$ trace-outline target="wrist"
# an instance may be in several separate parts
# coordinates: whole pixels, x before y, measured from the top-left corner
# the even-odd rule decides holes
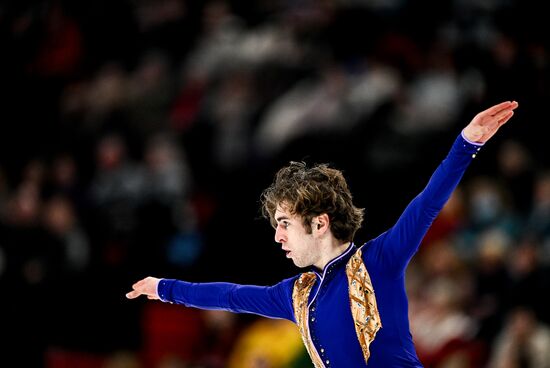
[[[484,142],[479,142],[469,135],[466,129],[467,128],[464,128],[461,133],[462,138],[467,142],[473,145],[479,146],[483,146],[484,144]]]
[[[173,284],[175,280],[171,279],[160,279],[157,285],[156,289],[158,298],[162,301],[165,302],[172,302],[172,290]]]

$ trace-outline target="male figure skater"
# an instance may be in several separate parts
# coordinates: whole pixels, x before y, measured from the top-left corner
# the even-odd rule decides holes
[[[171,279],[148,277],[135,283],[126,297],[132,299],[144,294],[149,298],[204,309],[218,309],[241,313],[252,313],[272,318],[284,318],[296,323],[313,363],[317,368],[396,367],[423,367],[415,351],[408,321],[408,304],[405,288],[405,269],[431,224],[459,182],[469,164],[481,148],[513,115],[518,103],[514,101],[503,102],[477,114],[456,139],[448,155],[437,168],[425,188],[407,207],[394,226],[379,236],[358,247],[351,241],[362,222],[363,210],[353,206],[352,196],[340,171],[321,165],[309,168],[300,163],[292,163],[278,172],[273,183],[262,195],[262,211],[275,228],[275,240],[298,267],[307,268],[306,272],[269,287],[241,285],[226,283],[192,283]]]

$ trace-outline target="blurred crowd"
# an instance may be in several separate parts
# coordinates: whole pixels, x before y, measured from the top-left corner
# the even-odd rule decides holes
[[[269,368],[310,366],[296,329],[286,322],[212,311],[204,312],[152,301],[127,301],[124,297],[133,282],[148,275],[198,281],[223,281],[267,285],[300,272],[285,261],[267,222],[260,219],[259,196],[278,168],[289,161],[327,162],[344,171],[358,206],[366,208],[366,227],[357,234],[359,245],[390,227],[408,202],[421,190],[455,138],[477,112],[503,99],[519,101],[517,114],[480,153],[422,243],[408,270],[411,328],[420,357],[426,367],[550,368],[550,305],[545,295],[550,285],[550,174],[545,111],[550,95],[550,45],[543,6],[533,1],[279,0],[236,1],[144,0],[88,1],[32,0],[0,2],[0,85],[2,121],[0,125],[0,321],[0,366],[49,367]]]

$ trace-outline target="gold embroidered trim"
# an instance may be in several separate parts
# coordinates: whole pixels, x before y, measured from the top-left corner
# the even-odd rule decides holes
[[[305,346],[311,358],[315,368],[325,368],[321,358],[311,340],[309,329],[309,322],[308,324],[309,312],[308,303],[311,290],[316,280],[316,275],[312,272],[308,272],[300,275],[300,276],[295,282],[292,295],[294,311],[296,322],[303,340]]]
[[[375,338],[377,332],[382,326],[378,310],[374,292],[370,277],[362,259],[362,253],[359,248],[346,264],[346,273],[348,280],[349,297],[352,315],[358,340],[362,350],[365,362],[367,362],[370,356],[370,345]],[[309,315],[308,301],[311,290],[316,280],[316,275],[312,272],[300,274],[294,285],[292,298],[296,323],[299,329],[302,339],[315,367],[318,368],[325,368],[323,362],[311,340],[308,321]]]
[[[370,345],[374,339],[377,332],[382,326],[377,306],[373,288],[370,277],[363,262],[361,248],[350,258],[346,265],[346,274],[348,279],[349,293],[352,314],[359,343],[366,363],[370,356]]]

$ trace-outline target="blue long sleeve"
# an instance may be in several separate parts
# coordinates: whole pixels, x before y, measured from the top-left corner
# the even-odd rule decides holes
[[[394,226],[367,245],[377,248],[363,254],[375,257],[375,261],[364,259],[369,264],[376,263],[380,268],[397,275],[403,274],[408,263],[417,250],[430,226],[441,210],[460,181],[467,167],[480,149],[481,145],[470,142],[461,134],[456,139],[450,151],[447,156],[436,169],[425,188],[410,202]]]
[[[292,290],[295,278],[283,280],[283,281],[273,286],[262,286],[242,285],[230,283],[193,283],[172,279],[162,279],[158,286],[158,294],[162,301],[185,305],[185,306],[206,309],[225,310],[238,313],[250,313],[272,318],[278,318],[294,321],[292,305]]]

